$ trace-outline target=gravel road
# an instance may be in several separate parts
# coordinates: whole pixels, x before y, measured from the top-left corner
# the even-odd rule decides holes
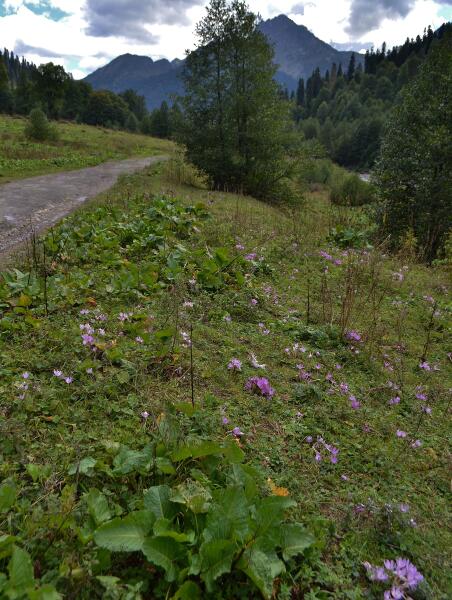
[[[0,254],[6,254],[25,240],[33,230],[38,233],[50,227],[88,200],[113,186],[120,175],[132,173],[167,158],[163,156],[132,159],[122,161],[105,163],[97,166],[80,170],[35,177],[0,185]]]

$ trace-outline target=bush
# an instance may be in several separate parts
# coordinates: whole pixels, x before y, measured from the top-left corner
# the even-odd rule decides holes
[[[55,141],[58,137],[58,133],[55,127],[51,124],[49,122],[44,112],[40,108],[35,108],[30,113],[28,123],[24,132],[26,137],[31,140],[38,141]]]
[[[368,204],[374,201],[374,194],[372,186],[366,182],[360,179],[359,175],[351,175],[338,178],[332,182],[330,195],[330,199],[333,204],[345,206],[361,206],[365,204]]]

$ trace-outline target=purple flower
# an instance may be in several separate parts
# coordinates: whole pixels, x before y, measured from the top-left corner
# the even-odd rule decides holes
[[[91,312],[87,309],[82,309],[79,314],[83,316],[85,316],[89,314]]]
[[[241,371],[242,367],[242,364],[240,360],[236,358],[234,358],[229,362],[228,367],[228,369],[234,371]]]
[[[351,341],[359,342],[363,339],[362,338],[361,334],[356,331],[353,330],[346,333],[346,338]]]
[[[145,411],[141,413],[141,416],[144,421],[146,421],[149,417],[150,416],[148,412],[146,411]]]
[[[433,414],[432,413],[432,408],[428,406],[423,406],[422,408],[423,412],[429,415]]]
[[[71,377],[65,377],[64,379],[65,383],[69,385],[70,384],[73,382],[73,378]]]
[[[401,398],[398,396],[395,397],[389,400],[389,405],[397,405],[401,402]]]
[[[333,257],[329,254],[323,250],[319,252],[319,255],[323,258],[329,261],[332,261],[333,259]]]
[[[229,424],[229,420],[225,415],[222,419],[222,420],[223,425],[227,425]]]
[[[143,338],[139,336],[138,335],[135,339],[136,342],[140,344],[143,344],[144,342]]]
[[[87,374],[93,374],[93,368],[87,368],[86,371]]]
[[[351,395],[349,398],[349,399],[351,403],[351,407],[353,410],[357,410],[361,407],[361,403],[357,400],[355,396]]]
[[[410,509],[409,505],[404,503],[403,503],[399,505],[400,512],[404,513],[408,513]]]
[[[346,394],[349,392],[349,387],[347,383],[341,382],[339,388],[340,386],[340,392],[345,395]]]
[[[239,243],[237,244],[235,245],[237,246],[235,246],[237,250],[242,251],[246,248],[241,244]]]
[[[419,364],[419,368],[426,371],[431,371],[431,367],[428,362],[424,361]]]
[[[422,445],[422,444],[421,440],[415,440],[411,445],[411,447],[416,449],[417,448],[421,447]]]
[[[313,437],[311,436],[307,436],[305,440],[308,443],[312,443],[313,439]]]
[[[249,261],[253,261],[257,258],[257,254],[255,253],[251,253],[244,256],[245,260]]]
[[[407,437],[407,433],[405,431],[401,430],[397,430],[396,432],[396,436],[399,438],[405,438]]]
[[[94,341],[95,341],[93,336],[89,334],[86,333],[81,336],[83,341],[83,345],[87,346],[91,346],[94,345]]]
[[[252,300],[251,298],[250,304],[253,306],[257,306],[258,304],[258,300],[254,298]]]
[[[53,375],[58,378],[61,378],[63,374],[62,371],[56,369],[53,371]]]
[[[29,372],[25,372],[22,374],[22,378],[24,379],[28,379],[30,377],[30,373]]]
[[[232,322],[232,318],[228,315],[225,315],[224,317],[224,321],[228,323]]]
[[[260,394],[270,399],[275,395],[275,390],[271,386],[269,382],[266,378],[262,377],[254,376],[249,379],[245,385],[245,389],[254,393]]]
[[[232,434],[236,437],[240,437],[244,435],[244,434],[240,429],[239,427],[235,427],[232,431]]]
[[[315,459],[317,462],[321,462],[322,461],[322,457],[320,453],[316,451],[315,455]]]

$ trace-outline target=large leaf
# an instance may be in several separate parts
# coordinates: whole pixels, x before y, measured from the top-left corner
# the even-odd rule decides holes
[[[156,566],[163,568],[166,574],[166,579],[169,583],[176,579],[178,571],[177,562],[183,558],[185,554],[185,551],[182,545],[170,538],[164,538],[157,537],[153,538],[147,538],[144,543],[142,550],[147,559]]]
[[[192,581],[186,581],[178,590],[171,600],[201,600],[202,596],[201,594],[201,590],[197,584]]]
[[[203,535],[204,541],[209,541],[225,539],[233,539],[239,541],[244,541],[250,531],[250,505],[247,499],[243,488],[239,486],[234,486],[217,493],[215,503],[209,511]]]
[[[286,569],[283,563],[274,552],[263,552],[256,548],[252,547],[244,553],[237,565],[239,569],[243,571],[253,582],[260,591],[266,600],[270,600],[273,594],[274,579]]]
[[[217,540],[203,543],[200,548],[201,566],[201,577],[205,583],[208,591],[212,591],[214,581],[222,575],[231,571],[232,564],[236,551],[236,547],[233,542],[226,540]]]
[[[153,529],[155,536],[160,537],[168,537],[173,539],[178,542],[185,543],[193,543],[195,539],[195,531],[190,531],[187,533],[181,533],[176,530],[169,519],[160,519],[155,522]]]
[[[111,514],[106,497],[98,489],[92,488],[89,492],[85,497],[87,502],[89,512],[94,521],[96,526],[100,525],[111,519]]]
[[[125,446],[124,445],[116,456],[113,461],[114,469],[113,473],[117,475],[126,475],[135,472],[144,473],[148,472],[153,460],[153,450],[152,446],[147,446],[140,451],[132,450]]]
[[[284,524],[281,529],[282,534],[281,537],[281,545],[283,552],[283,557],[286,561],[293,557],[302,553],[305,549],[309,547],[315,542],[315,538],[300,524]]]
[[[127,515],[124,519],[118,518],[114,519],[98,528],[94,535],[94,539],[97,545],[110,551],[127,552],[141,551],[146,537],[150,532],[155,521],[155,516],[149,511],[138,511]]]
[[[172,503],[177,503],[185,505],[195,514],[205,513],[209,510],[212,497],[210,491],[197,481],[188,480],[182,484],[181,484],[174,489],[171,499]]]
[[[12,556],[8,565],[9,581],[11,588],[16,592],[20,592],[34,586],[34,571],[30,555],[19,547],[15,546],[13,550]]]
[[[28,590],[28,600],[60,600],[63,598],[52,585],[45,585],[36,590]]]
[[[224,450],[221,445],[215,442],[209,441],[205,441],[200,444],[196,445],[190,445],[182,447],[176,450],[172,453],[171,457],[174,462],[178,462],[184,460],[188,458],[199,458],[216,454],[222,454]]]
[[[296,502],[287,497],[271,496],[262,499],[258,505],[256,512],[256,536],[259,542],[259,545],[262,550],[273,549],[281,544],[281,524],[288,509],[296,506]]]
[[[177,513],[177,509],[170,500],[171,494],[171,489],[165,485],[151,487],[144,492],[144,504],[145,508],[153,513],[156,519],[161,519],[166,518],[171,519]]]
[[[10,510],[14,504],[16,499],[16,489],[14,485],[6,482],[0,486],[0,514],[6,512]]]

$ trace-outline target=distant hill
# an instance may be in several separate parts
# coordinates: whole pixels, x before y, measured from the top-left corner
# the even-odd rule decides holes
[[[260,28],[275,48],[275,60],[279,67],[277,79],[282,85],[290,90],[294,90],[300,77],[308,78],[314,69],[319,67],[322,74],[335,62],[347,68],[352,52],[339,51],[319,39],[304,26],[298,25],[286,16],[280,16],[261,23]],[[148,107],[152,109],[160,105],[163,100],[170,101],[173,95],[183,93],[183,87],[180,77],[183,65],[183,60],[169,61],[165,59],[154,61],[149,57],[125,54],[87,76],[85,80],[96,89],[108,89],[117,93],[129,89],[133,89],[140,94],[145,96]],[[365,58],[357,55],[358,63]]]

